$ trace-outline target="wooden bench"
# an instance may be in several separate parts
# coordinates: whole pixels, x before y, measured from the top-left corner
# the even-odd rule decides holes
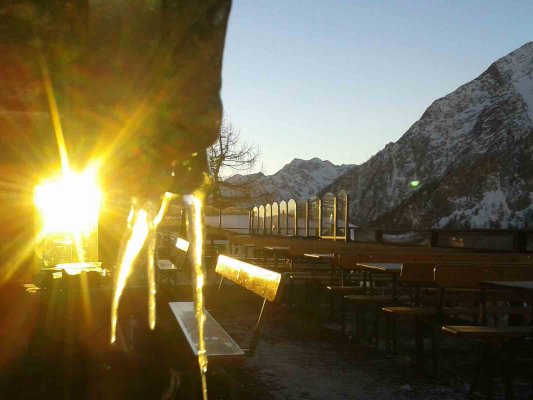
[[[503,366],[505,382],[505,398],[513,398],[512,379],[513,357],[516,352],[516,346],[527,337],[531,337],[533,332],[531,326],[487,326],[487,316],[489,312],[487,305],[487,291],[482,288],[482,281],[533,281],[533,265],[438,265],[435,269],[435,282],[441,289],[441,300],[445,287],[451,286],[466,289],[476,290],[479,294],[479,301],[481,305],[481,319],[482,325],[443,325],[440,331],[452,337],[484,342],[484,350],[474,374],[472,388],[476,387],[479,376],[484,368],[487,373],[487,395],[491,398],[493,385],[492,378],[493,374],[492,367],[495,347],[503,347],[506,360]],[[520,300],[524,302],[528,298],[506,290],[494,291],[500,295],[495,297],[499,302],[507,297],[512,301]],[[523,307],[523,312],[527,311]]]
[[[399,299],[396,295],[396,271],[377,269],[373,270],[356,264],[356,260],[359,255],[341,254],[339,264],[343,272],[342,285],[329,288],[332,295],[336,292],[342,294],[341,313],[341,328],[344,333],[346,328],[345,324],[347,304],[350,304],[356,315],[355,322],[355,333],[359,336],[366,331],[366,314],[372,314],[374,317],[374,326],[373,331],[376,342],[379,346],[379,329],[380,309],[385,306],[397,304]],[[352,280],[353,292],[350,294],[348,289],[343,285],[346,281],[346,271],[355,272],[359,280]]]
[[[188,241],[178,237],[175,246],[176,252],[172,258],[174,258],[174,262],[169,259],[159,259],[159,252],[156,263],[157,267],[157,282],[161,284],[162,278],[166,276],[167,282],[170,282],[170,278],[172,278],[173,285],[176,286],[177,280],[177,273],[187,268],[187,261],[189,249],[190,245]]]
[[[363,295],[367,292],[375,289],[374,285],[386,283],[391,280],[389,276],[382,276],[376,277],[370,281],[367,281],[363,270],[356,265],[359,255],[351,253],[349,249],[344,249],[339,252],[335,253],[336,257],[335,270],[331,272],[331,275],[336,278],[334,282],[330,282],[330,284],[325,287],[329,296],[330,319],[333,319],[335,297],[341,299],[341,308],[340,315],[341,323],[344,332],[344,322],[345,304],[346,296],[355,295]]]
[[[229,251],[231,257],[236,259],[254,264],[254,265],[276,270],[283,269],[285,263],[279,263],[271,258],[272,252],[265,249],[267,247],[274,247],[287,246],[291,238],[282,237],[260,236],[250,236],[240,235],[231,238],[230,242]]]
[[[246,356],[252,356],[255,352],[260,334],[260,325],[265,307],[267,302],[276,302],[280,300],[283,275],[227,256],[219,255],[215,270],[221,277],[220,289],[224,280],[230,281],[261,297],[263,300],[258,319],[255,325],[250,343],[247,348],[242,348],[207,310],[204,331],[208,360],[217,364],[229,364],[243,361]],[[193,309],[193,302],[171,302],[169,305],[193,354],[198,356],[197,324]]]
[[[429,317],[434,317],[437,312],[436,305],[427,305],[421,304],[421,290],[425,287],[434,286],[434,272],[435,264],[431,263],[407,263],[402,265],[401,273],[399,278],[402,284],[413,290],[410,303],[396,306],[386,306],[381,309],[387,317],[388,325],[389,329],[387,334],[388,338],[392,343],[392,353],[396,355],[397,349],[396,325],[398,316],[414,319],[415,341],[415,354],[416,362],[420,363],[422,359],[423,345],[422,320]]]
[[[517,312],[527,312],[526,308],[505,306],[501,307],[496,305],[488,307],[487,302],[518,301],[523,302],[528,300],[527,296],[512,291],[495,289],[486,290],[481,287],[483,281],[522,281],[533,280],[533,265],[511,264],[507,265],[503,264],[486,265],[484,264],[442,264],[435,267],[435,283],[439,287],[440,293],[439,308],[442,309],[445,301],[446,292],[449,288],[462,289],[464,292],[463,296],[473,298],[479,303],[479,312],[482,325],[486,325],[490,314],[497,314]],[[472,329],[473,335],[480,330]],[[468,334],[463,330],[462,335]],[[462,292],[458,292],[460,296]]]
[[[422,320],[435,325],[439,330],[442,323],[454,316],[468,317],[472,320],[480,320],[486,323],[488,315],[493,316],[504,315],[514,312],[525,313],[526,309],[499,305],[498,302],[510,298],[507,292],[495,290],[486,291],[483,302],[480,281],[492,277],[496,280],[502,280],[508,277],[527,277],[533,271],[530,265],[475,262],[473,263],[431,264],[404,264],[400,277],[403,283],[415,288],[415,292],[411,304],[384,307],[383,312],[388,315],[391,322],[392,344],[395,352],[396,343],[394,329],[396,318],[400,316],[415,318],[417,359],[419,362],[422,350],[421,324]],[[487,306],[486,301],[496,303],[491,306]],[[432,338],[435,339],[436,332],[432,329]],[[467,335],[466,331],[462,328],[461,335]],[[421,297],[421,289],[424,289],[425,295]],[[476,327],[471,333],[480,332]],[[438,361],[434,359],[434,369]]]
[[[387,335],[392,344],[392,351],[395,355],[397,348],[396,325],[398,317],[409,318],[414,322],[415,340],[415,356],[417,364],[421,364],[423,352],[423,327],[429,325],[432,339],[434,338],[433,325],[438,315],[449,317],[460,315],[477,316],[479,308],[451,306],[439,308],[440,300],[440,290],[435,283],[435,263],[407,263],[402,265],[400,280],[404,286],[412,290],[409,302],[400,305],[383,307],[382,311],[386,315],[389,329]],[[465,292],[461,289],[447,287],[447,293],[453,292],[455,297],[459,296],[464,300],[473,300],[472,290]],[[476,300],[480,299],[478,291],[475,295]]]
[[[315,306],[315,311],[319,311],[320,305],[319,301],[320,295],[320,289],[328,284],[332,284],[334,264],[336,263],[336,256],[332,253],[325,254],[314,253],[310,247],[301,244],[307,241],[294,241],[295,243],[290,246],[287,257],[289,261],[288,265],[290,270],[284,274],[288,278],[290,285],[290,289],[288,299],[291,304],[295,303],[294,287],[296,282],[305,284],[306,301],[306,305]],[[315,315],[320,315],[320,312]]]

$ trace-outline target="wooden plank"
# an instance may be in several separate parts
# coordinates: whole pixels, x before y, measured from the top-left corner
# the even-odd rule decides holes
[[[157,261],[158,269],[161,270],[165,271],[172,270],[177,270],[178,268],[169,260],[159,260]]]
[[[207,311],[205,312],[206,318],[204,328],[204,334],[208,358],[234,359],[239,360],[245,358],[245,353],[231,337]],[[197,323],[194,311],[194,302],[170,302],[169,305],[185,336],[194,354],[198,356],[198,336]]]
[[[399,274],[402,269],[402,263],[358,263],[357,265],[367,270],[392,274]]]
[[[306,257],[319,260],[326,260],[330,261],[334,259],[334,254],[332,253],[306,253],[305,252],[304,257]]]
[[[394,300],[393,296],[387,295],[354,295],[347,295],[343,298],[352,302],[368,304],[385,304],[393,302]]]
[[[434,272],[435,264],[431,263],[403,263],[400,276],[400,280],[403,282],[413,284],[429,284],[434,283]]]
[[[503,338],[522,338],[531,335],[532,331],[531,327],[501,327],[479,326],[443,326],[441,331],[452,335],[474,337],[482,339]]]
[[[521,290],[528,292],[533,293],[533,281],[486,281],[488,282],[483,282],[483,286],[502,288],[510,289]]]
[[[235,259],[224,255],[219,255],[215,271],[223,277],[236,283],[241,286],[272,302],[278,299],[281,291],[280,286],[282,278],[282,274],[241,261]]]
[[[410,253],[406,252],[400,253],[395,253],[391,252],[385,253],[371,252],[349,253],[340,253],[339,262],[340,266],[344,269],[357,269],[355,264],[364,262],[399,263],[422,263],[426,264],[459,263],[518,264],[528,264],[533,266],[533,260],[530,255],[511,253],[437,253],[428,251],[425,253]]]
[[[440,264],[435,267],[435,282],[439,287],[450,288],[480,288],[483,281],[526,281],[533,280],[533,266],[527,265],[506,265],[498,264],[494,265],[486,264],[468,264],[464,265],[458,264]]]
[[[181,238],[177,238],[176,245],[176,247],[177,249],[186,253],[188,252],[190,244],[188,241]]]

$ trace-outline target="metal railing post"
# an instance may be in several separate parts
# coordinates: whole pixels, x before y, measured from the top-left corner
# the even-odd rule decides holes
[[[344,218],[345,240],[346,242],[351,241],[350,229],[349,222],[349,197],[347,193],[345,199]]]
[[[333,201],[333,233],[334,241],[336,241],[337,235],[338,216],[337,215],[337,196],[334,196]]]
[[[309,212],[309,200],[306,200],[305,213],[305,236],[308,237],[309,237],[309,217],[310,219]]]
[[[320,199],[318,199],[318,236],[319,238],[322,237],[322,200]]]

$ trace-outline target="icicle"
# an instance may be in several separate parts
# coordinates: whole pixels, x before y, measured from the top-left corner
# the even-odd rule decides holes
[[[116,339],[116,328],[120,298],[125,287],[127,279],[130,275],[135,261],[145,242],[148,241],[147,258],[148,309],[148,322],[150,329],[154,329],[156,322],[156,303],[155,262],[156,230],[158,225],[162,220],[169,207],[171,200],[176,196],[170,193],[165,193],[160,209],[155,217],[153,207],[149,202],[141,209],[136,211],[132,205],[127,221],[128,233],[130,236],[126,243],[119,262],[118,278],[116,283],[112,306],[111,325],[111,343],[114,343]]]
[[[193,285],[194,303],[194,307],[198,330],[198,359],[200,371],[203,399],[207,400],[207,381],[206,377],[207,371],[207,355],[204,335],[205,311],[203,293],[203,289],[205,281],[205,273],[203,263],[203,242],[204,236],[202,218],[202,205],[203,193],[196,192],[194,195],[185,195],[183,199],[187,212],[187,225],[188,235],[192,248],[192,263],[194,274]]]
[[[111,330],[111,343],[116,342],[116,328],[118,316],[118,310],[120,299],[135,260],[142,248],[149,232],[149,224],[147,212],[142,208],[140,211],[136,212],[132,219],[134,221],[131,230],[131,235],[127,242],[123,253],[120,260],[117,280],[115,284],[115,290],[112,301]]]

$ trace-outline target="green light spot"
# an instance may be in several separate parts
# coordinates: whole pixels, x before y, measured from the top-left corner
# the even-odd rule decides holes
[[[416,188],[420,185],[420,181],[418,180],[414,180],[410,182],[410,187],[412,188]]]

